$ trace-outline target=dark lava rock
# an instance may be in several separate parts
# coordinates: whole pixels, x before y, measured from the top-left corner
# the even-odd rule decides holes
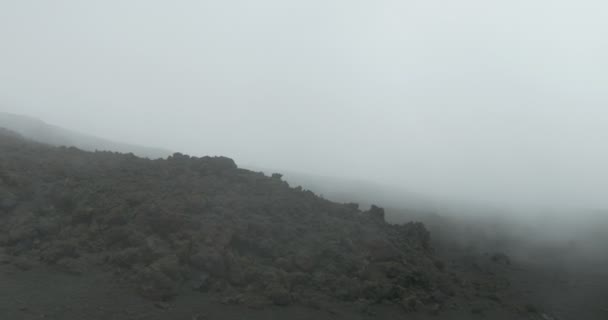
[[[419,222],[393,226],[385,221],[384,209],[374,206],[364,212],[356,205],[334,203],[301,188],[292,188],[277,174],[270,176],[238,168],[233,160],[225,157],[193,157],[177,153],[167,159],[152,160],[111,152],[86,152],[73,148],[56,148],[29,142],[0,130],[0,177],[3,183],[0,190],[0,244],[11,257],[22,256],[77,274],[94,262],[134,282],[143,296],[158,301],[170,300],[178,294],[183,286],[228,297],[226,301],[257,305],[268,303],[282,306],[294,303],[319,304],[330,299],[354,302],[361,300],[377,303],[396,303],[418,310],[418,303],[435,304],[444,301],[446,297],[433,293],[432,298],[421,299],[449,281],[433,254],[428,230]]]
[[[210,275],[206,273],[200,273],[200,274],[192,276],[190,283],[191,288],[196,291],[203,291],[203,292],[208,290],[210,285]]]
[[[384,209],[376,206],[377,205],[372,205],[368,212],[363,213],[373,221],[378,222],[384,222],[385,220],[385,213]]]
[[[17,206],[18,200],[16,196],[12,193],[2,189],[0,189],[0,210],[8,211],[11,210]]]
[[[280,286],[274,286],[269,289],[268,296],[275,305],[282,306],[286,306],[290,304],[291,304],[291,296],[289,292],[284,288]]]
[[[80,259],[69,258],[65,258],[56,262],[56,264],[60,269],[62,271],[72,275],[80,275],[85,273],[87,269],[87,265]]]
[[[510,259],[506,254],[502,253],[495,253],[491,255],[491,260],[496,263],[506,265],[510,265],[511,263]]]

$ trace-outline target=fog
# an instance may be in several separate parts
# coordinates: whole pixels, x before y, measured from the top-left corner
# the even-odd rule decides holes
[[[511,208],[576,209],[608,209],[608,149],[608,95],[605,87],[608,82],[608,6],[602,1],[456,1],[250,1],[32,1],[0,1],[0,110],[32,116],[62,127],[126,143],[159,147],[196,155],[227,155],[241,165],[366,181],[442,199],[454,199]]]

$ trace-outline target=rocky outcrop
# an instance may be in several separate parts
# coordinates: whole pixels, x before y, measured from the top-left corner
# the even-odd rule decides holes
[[[449,295],[452,281],[434,257],[430,245],[430,235],[421,223],[390,225],[384,221],[384,209],[374,206],[369,211],[361,211],[358,206],[333,203],[301,188],[290,188],[277,174],[272,177],[238,168],[232,159],[221,157],[192,157],[177,153],[167,159],[152,160],[108,152],[86,152],[71,148],[55,148],[28,142],[18,137],[0,133],[0,244],[6,252],[3,258],[26,259],[56,266],[74,275],[85,271],[88,264],[104,265],[131,280],[143,296],[156,300],[169,300],[184,288],[217,293],[226,303],[273,304],[282,306],[297,303],[313,305],[328,298],[346,301],[393,302],[413,310],[426,303],[443,303]]]

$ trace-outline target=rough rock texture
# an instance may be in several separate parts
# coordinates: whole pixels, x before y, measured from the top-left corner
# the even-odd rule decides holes
[[[290,188],[278,174],[272,177],[238,168],[232,159],[220,157],[192,157],[178,153],[167,159],[149,160],[130,155],[105,152],[86,152],[73,148],[56,148],[30,142],[5,131],[0,131],[0,247],[4,247],[2,259],[22,260],[53,265],[72,274],[87,272],[87,265],[95,264],[114,269],[118,274],[131,280],[143,296],[156,300],[169,300],[185,288],[215,292],[229,303],[288,305],[298,303],[314,306],[327,298],[374,303],[391,302],[400,304],[407,310],[417,310],[426,304],[439,309],[454,293],[454,281],[432,254],[429,233],[421,223],[391,225],[384,222],[384,210],[375,206],[363,212],[356,206],[333,203],[301,188]]]

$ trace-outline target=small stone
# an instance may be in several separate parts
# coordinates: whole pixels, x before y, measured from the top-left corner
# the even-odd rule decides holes
[[[4,191],[0,190],[0,209],[8,211],[16,207],[18,201],[17,197],[13,194],[7,191]]]
[[[491,260],[495,263],[505,265],[511,265],[511,263],[510,259],[506,254],[502,253],[495,253],[491,256]]]
[[[10,264],[12,260],[10,256],[6,254],[0,253],[0,265],[6,264]]]
[[[429,314],[434,315],[438,315],[440,313],[441,307],[439,304],[434,304],[430,306],[429,306],[426,307],[426,311],[427,310]]]
[[[12,261],[13,265],[19,269],[19,270],[26,271],[31,269],[34,267],[35,263],[23,257],[17,257]]]
[[[73,275],[82,275],[86,270],[86,265],[79,259],[69,258],[65,258],[60,260],[56,263],[60,270],[66,273]]]
[[[203,320],[208,318],[204,315],[199,313],[199,314],[194,315],[190,318],[193,320]]]
[[[190,283],[192,290],[197,291],[207,291],[209,287],[210,283],[210,276],[206,273],[202,273],[190,280]]]
[[[401,305],[404,309],[405,311],[410,312],[414,312],[418,310],[418,309],[422,304],[416,296],[412,295],[413,296],[404,297],[402,300]]]
[[[474,307],[471,309],[471,313],[476,314],[481,314],[483,313],[483,309],[480,307]]]
[[[281,287],[277,287],[270,290],[269,297],[274,304],[278,306],[286,306],[290,304],[291,302],[291,296],[287,290]]]
[[[166,310],[170,308],[172,306],[169,303],[165,302],[156,302],[155,301],[154,306],[160,309]]]
[[[538,311],[537,307],[532,304],[526,304],[524,307],[527,312],[532,313],[538,313]]]
[[[236,295],[228,296],[223,298],[221,301],[222,304],[229,305],[237,305],[242,303],[243,297],[242,295],[238,294]]]

